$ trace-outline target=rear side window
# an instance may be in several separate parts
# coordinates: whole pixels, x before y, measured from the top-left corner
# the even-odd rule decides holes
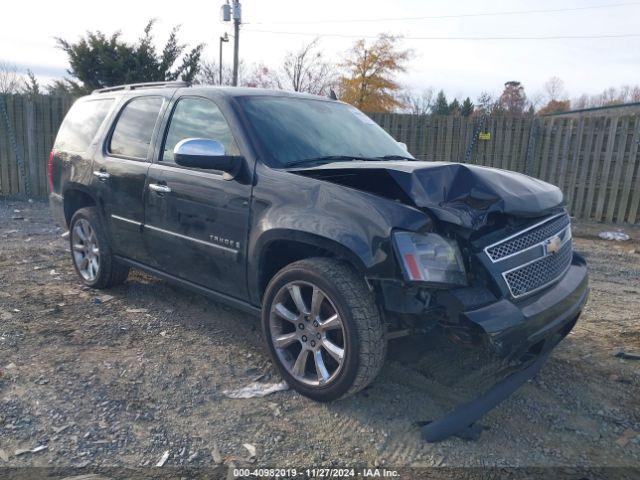
[[[162,97],[141,97],[132,100],[126,104],[119,117],[112,134],[108,150],[110,154],[139,159],[146,159],[149,149],[153,132],[163,101]]]
[[[106,117],[113,103],[113,99],[99,99],[101,100],[80,101],[75,103],[68,112],[61,126],[56,139],[55,148],[58,150],[76,152],[80,153],[85,152],[92,142],[96,134]]]

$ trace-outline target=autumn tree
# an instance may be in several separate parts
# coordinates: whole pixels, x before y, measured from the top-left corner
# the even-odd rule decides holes
[[[539,115],[543,115],[555,113],[564,112],[570,110],[571,106],[570,100],[550,100],[546,105],[537,112]]]
[[[435,103],[433,108],[432,113],[436,115],[447,115],[450,113],[449,104],[447,100],[446,96],[443,90],[440,90],[437,95]]]
[[[342,76],[339,83],[340,99],[365,111],[378,112],[387,112],[403,106],[397,97],[397,93],[401,88],[394,78],[396,74],[406,71],[406,64],[411,55],[411,51],[400,49],[398,45],[399,38],[387,35],[380,35],[371,46],[363,39],[357,41],[349,51],[342,65],[346,70],[346,75]]]
[[[185,53],[186,46],[178,42],[177,36],[179,27],[173,28],[161,53],[157,51],[153,41],[152,31],[154,22],[150,21],[145,27],[142,37],[134,44],[122,41],[120,31],[108,36],[99,31],[86,33],[86,37],[74,43],[61,38],[56,38],[58,47],[66,53],[71,67],[67,72],[75,79],[66,79],[57,83],[54,88],[61,90],[66,86],[67,90],[84,91],[115,85],[142,82],[181,80],[190,81],[194,79],[198,71],[203,44],[198,45]]]
[[[319,39],[317,38],[311,42],[302,46],[299,50],[290,52],[286,54],[283,64],[283,79],[282,84],[285,89],[290,89],[297,92],[304,92],[319,95],[323,95],[327,94],[335,78],[335,68],[333,64],[326,60],[322,51],[319,47]]]
[[[498,104],[501,110],[510,115],[522,115],[527,105],[527,98],[524,90],[524,86],[518,81],[509,81],[505,83],[505,87],[499,99]]]
[[[470,98],[466,97],[463,102],[460,108],[460,112],[462,116],[467,117],[471,116],[474,112],[474,105]]]

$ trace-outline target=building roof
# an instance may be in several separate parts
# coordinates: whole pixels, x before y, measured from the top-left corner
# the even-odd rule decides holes
[[[617,104],[598,107],[594,107],[582,109],[578,109],[566,111],[547,114],[542,116],[556,116],[577,114],[581,114],[598,113],[596,114],[605,113],[608,111],[624,109],[625,110],[629,110],[633,112],[637,111],[640,112],[640,102],[633,102],[631,103]]]

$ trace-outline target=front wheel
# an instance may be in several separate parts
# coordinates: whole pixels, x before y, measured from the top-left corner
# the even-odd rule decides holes
[[[369,384],[379,372],[385,358],[386,346],[384,323],[376,306],[374,297],[361,277],[348,265],[336,260],[327,258],[313,258],[296,262],[282,269],[269,283],[264,297],[262,319],[264,333],[273,360],[289,385],[303,395],[318,401],[329,401],[354,394]]]

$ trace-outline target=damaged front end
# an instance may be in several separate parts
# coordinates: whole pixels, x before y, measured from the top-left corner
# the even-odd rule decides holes
[[[438,441],[467,428],[538,371],[554,346],[571,331],[588,297],[588,278],[585,261],[573,251],[570,221],[559,189],[547,183],[516,173],[476,166],[434,162],[340,162],[307,169],[296,173],[358,189],[423,210],[434,220],[426,232],[394,231],[391,239],[399,270],[398,278],[373,278],[383,307],[389,314],[418,329],[439,328],[457,343],[483,346],[492,353],[516,366],[516,371],[476,399],[457,408],[448,415],[423,427],[423,437],[429,441]]]

